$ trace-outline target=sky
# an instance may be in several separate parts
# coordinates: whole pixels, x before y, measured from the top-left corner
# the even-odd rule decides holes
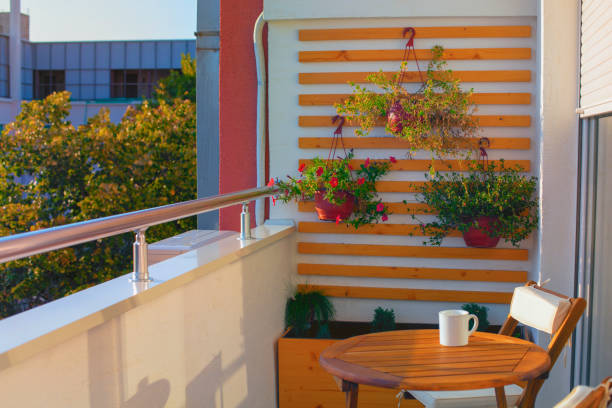
[[[194,34],[196,30],[196,0],[21,0],[21,11],[30,15],[30,41],[74,41],[119,40],[178,39],[195,39]],[[0,11],[8,11],[10,7],[10,0],[0,0]]]

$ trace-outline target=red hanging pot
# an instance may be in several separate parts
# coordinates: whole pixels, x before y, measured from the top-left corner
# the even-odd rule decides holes
[[[354,195],[345,191],[339,191],[334,193],[335,200],[344,200],[342,204],[338,205],[339,204],[330,203],[325,197],[325,192],[320,191],[315,194],[315,209],[320,220],[327,221],[336,221],[338,217],[342,220],[348,219],[353,212],[355,201]]]
[[[472,226],[462,235],[467,246],[481,248],[494,248],[498,243],[501,237],[494,236],[490,236],[491,232],[494,231],[495,225],[497,221],[496,217],[483,216],[476,218],[478,228]]]

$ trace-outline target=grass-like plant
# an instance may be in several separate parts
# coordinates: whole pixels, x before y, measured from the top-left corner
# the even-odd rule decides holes
[[[335,315],[335,308],[327,296],[322,291],[318,290],[306,289],[308,290],[297,290],[292,297],[287,300],[285,311],[285,324],[286,328],[292,327],[296,337],[307,337],[330,338],[329,325],[329,321],[333,320]]]
[[[381,307],[377,307],[374,312],[374,316],[371,325],[371,332],[378,332],[395,330],[396,326],[395,319],[395,313],[393,309],[386,309]]]
[[[333,204],[342,205],[345,199],[335,194],[339,192],[347,192],[353,195],[355,199],[355,208],[350,218],[336,220],[357,228],[362,225],[387,220],[389,212],[388,207],[378,198],[375,183],[389,171],[391,163],[396,159],[392,157],[388,160],[372,160],[368,159],[355,170],[350,163],[354,156],[350,150],[345,157],[334,160],[324,160],[317,157],[308,165],[302,164],[298,169],[299,175],[296,177],[288,176],[286,180],[277,180],[276,184],[279,188],[280,192],[276,199],[285,202],[291,201],[312,200],[317,192],[323,192],[326,200]]]
[[[478,325],[477,331],[486,331],[490,324],[488,320],[488,308],[485,306],[481,306],[475,303],[470,303],[462,305],[462,309],[467,312],[475,315],[478,319],[479,324]],[[469,325],[470,331],[474,323],[471,319]]]
[[[520,167],[511,168],[505,167],[504,160],[500,160],[499,165],[492,164],[486,165],[480,163],[471,165],[472,171],[467,173],[451,172],[446,173],[435,172],[433,176],[425,174],[429,182],[417,187],[418,193],[416,197],[419,202],[427,205],[430,213],[437,214],[437,220],[427,223],[421,222],[423,233],[430,238],[424,244],[440,245],[444,237],[454,230],[458,230],[464,233],[471,227],[478,228],[478,217],[492,217],[496,220],[491,231],[484,231],[490,236],[497,236],[517,247],[538,226],[538,199],[536,193],[537,177],[524,175]]]
[[[472,90],[466,91],[461,89],[459,80],[454,78],[452,71],[447,68],[443,56],[443,48],[435,45],[432,49],[432,58],[423,79],[424,83],[419,92],[410,94],[402,84],[401,78],[407,64],[403,61],[400,73],[390,76],[381,71],[367,77],[367,81],[380,89],[375,92],[366,87],[351,83],[353,87],[353,94],[343,102],[335,105],[337,112],[361,127],[355,131],[358,136],[368,135],[374,127],[386,123],[386,132],[410,142],[411,151],[423,149],[430,151],[436,157],[447,155],[458,155],[461,149],[469,147],[463,138],[475,136],[478,130],[478,123],[472,116],[475,110],[471,100]]]

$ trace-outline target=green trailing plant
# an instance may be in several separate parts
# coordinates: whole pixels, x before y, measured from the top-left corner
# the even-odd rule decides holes
[[[396,326],[395,319],[395,313],[393,309],[386,309],[381,307],[375,308],[373,319],[371,323],[371,332],[378,332],[395,330]]]
[[[464,233],[471,227],[478,228],[478,217],[491,217],[495,219],[490,230],[485,231],[487,235],[500,237],[515,246],[528,237],[538,224],[537,177],[524,175],[520,166],[509,168],[505,166],[504,160],[500,160],[498,165],[493,164],[471,163],[472,170],[466,173],[452,172],[435,172],[433,176],[426,174],[427,183],[417,186],[416,200],[427,205],[430,214],[437,214],[437,220],[427,223],[421,222],[422,231],[430,239],[423,244],[440,245],[444,237],[453,231],[458,230]]]
[[[368,82],[379,88],[375,92],[366,87],[351,83],[353,87],[353,94],[343,102],[335,105],[338,113],[360,126],[356,131],[357,135],[362,136],[369,134],[374,127],[385,123],[387,132],[410,143],[410,151],[423,149],[428,150],[436,157],[448,155],[458,156],[461,150],[470,147],[465,138],[475,136],[478,131],[478,123],[472,116],[476,108],[471,102],[472,91],[462,91],[459,80],[454,78],[452,71],[448,69],[443,57],[444,49],[438,45],[431,49],[432,56],[420,90],[415,93],[409,93],[400,82],[402,73],[406,68],[406,62],[402,63],[400,74],[391,75],[381,72],[367,76]]]
[[[324,198],[333,204],[342,205],[346,199],[342,197],[338,197],[336,193],[341,192],[351,193],[355,199],[355,207],[351,216],[347,219],[336,219],[337,223],[343,222],[356,228],[364,225],[388,220],[389,209],[377,196],[375,182],[389,171],[391,163],[396,161],[393,156],[388,160],[372,160],[368,159],[355,170],[350,163],[353,158],[353,152],[349,151],[345,157],[334,160],[324,160],[317,157],[313,159],[309,165],[301,164],[298,169],[299,175],[296,177],[288,176],[286,180],[279,180],[275,181],[280,190],[277,199],[283,202],[307,200],[312,200],[318,192],[324,193]]]
[[[293,328],[296,337],[307,337],[330,338],[329,326],[329,322],[334,319],[335,313],[335,308],[327,296],[320,290],[307,289],[305,290],[297,290],[292,297],[287,300],[285,311],[285,324],[286,328]]]
[[[490,324],[488,320],[488,308],[484,306],[480,306],[475,303],[470,303],[462,305],[462,309],[468,313],[473,314],[477,317],[479,322],[477,330],[480,331],[486,331]],[[470,331],[474,323],[472,320],[470,319],[469,326]]]

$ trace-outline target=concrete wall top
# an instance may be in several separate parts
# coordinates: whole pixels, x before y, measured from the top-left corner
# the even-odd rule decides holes
[[[367,17],[376,18],[399,17],[426,17],[449,16],[461,17],[502,16],[537,16],[538,2],[533,0],[472,0],[468,3],[454,0],[435,0],[431,1],[415,0],[379,0],[375,2],[368,0],[337,1],[319,0],[264,0],[264,15],[267,20],[340,18],[358,18]]]

